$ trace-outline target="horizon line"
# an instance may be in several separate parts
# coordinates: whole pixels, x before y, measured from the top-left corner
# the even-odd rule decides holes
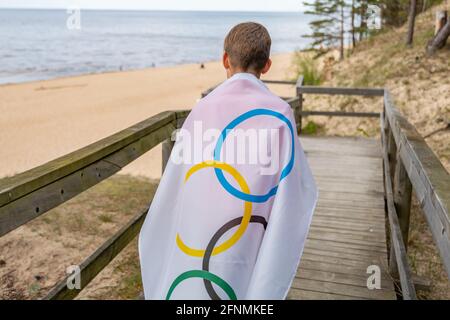
[[[128,8],[82,8],[81,6],[80,10],[89,11],[142,11],[165,12],[231,12],[229,13],[238,12],[261,13],[305,13],[300,9],[297,11],[289,11],[267,10],[229,10],[193,9],[150,9]],[[73,6],[69,7],[0,7],[0,10],[65,10],[77,8],[77,6]]]

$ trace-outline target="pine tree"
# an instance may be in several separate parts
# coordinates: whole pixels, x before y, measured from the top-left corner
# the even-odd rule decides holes
[[[410,10],[408,20],[408,28],[407,39],[406,43],[408,46],[412,46],[414,37],[415,22],[417,10],[417,0],[411,0],[410,3]]]
[[[356,10],[356,5],[355,0],[352,0],[351,7],[351,26],[352,44],[353,48],[357,47],[356,46],[356,29],[355,20],[357,11]]]
[[[370,4],[373,4],[374,1],[366,0],[357,0],[357,3],[354,8],[355,14],[359,22],[359,25],[354,27],[355,29],[355,33],[359,34],[359,39],[357,40],[361,41],[367,36],[368,30],[367,19],[368,21],[368,9]]]
[[[346,11],[347,3],[343,0],[316,0],[314,1],[304,2],[304,5],[309,8],[305,13],[308,14],[313,15],[318,18],[310,23],[312,34],[303,37],[314,39],[310,47],[317,52],[317,57],[328,52],[334,47],[338,46],[340,53],[340,60],[344,59],[345,33]]]

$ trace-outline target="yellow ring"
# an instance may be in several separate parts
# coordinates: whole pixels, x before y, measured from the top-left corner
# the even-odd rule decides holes
[[[228,172],[237,182],[244,193],[250,194],[250,190],[248,184],[239,172],[231,166],[225,163],[214,161],[208,161],[201,163],[194,166],[188,171],[185,177],[185,182],[187,182],[194,173],[205,168],[217,168]],[[227,250],[237,243],[245,232],[250,222],[252,211],[252,203],[246,201],[244,204],[244,212],[241,224],[234,234],[227,240],[220,245],[214,248],[212,252],[213,256],[221,253]],[[196,257],[203,257],[205,253],[205,250],[193,249],[184,244],[179,234],[178,233],[176,241],[179,248],[188,255]]]

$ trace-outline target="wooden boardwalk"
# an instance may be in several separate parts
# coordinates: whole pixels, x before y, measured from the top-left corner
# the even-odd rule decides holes
[[[393,283],[386,271],[388,265],[387,256],[382,159],[380,140],[357,138],[321,137],[302,137],[301,140],[320,191],[318,203],[300,266],[287,299],[396,299]],[[381,290],[368,290],[367,285],[367,268],[373,265],[380,266],[382,273]]]
[[[417,300],[416,290],[407,253],[412,190],[421,203],[421,211],[424,215],[445,268],[450,278],[450,175],[419,133],[395,106],[389,90],[377,88],[332,88],[305,86],[301,75],[297,82],[283,81],[265,81],[269,83],[295,85],[297,96],[286,100],[294,111],[298,132],[302,126],[302,118],[309,116],[380,118],[381,140],[328,137],[301,137],[320,192],[319,200],[300,266],[287,299],[396,299],[393,282],[387,273],[388,266],[386,238],[386,229],[391,234],[390,268],[398,273],[397,289],[405,300]],[[0,180],[0,237],[73,198],[118,172],[124,167],[163,142],[163,167],[167,162],[174,143],[170,139],[174,130],[181,128],[190,110],[163,112],[83,148],[25,172]],[[72,290],[66,286],[72,275],[60,280],[44,299],[73,299],[137,236],[147,213],[145,209],[106,241],[80,265],[81,288]],[[304,96],[310,94],[379,97],[383,100],[382,113],[303,110]],[[374,266],[381,268],[381,290],[367,289],[368,267]]]

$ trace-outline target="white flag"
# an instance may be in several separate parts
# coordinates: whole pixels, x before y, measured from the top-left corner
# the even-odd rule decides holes
[[[223,83],[194,107],[179,135],[140,234],[139,250],[145,299],[221,299],[225,300],[258,299],[285,299],[298,267],[318,196],[317,189],[305,156],[296,133],[296,126],[290,106],[268,90],[262,82],[252,75],[242,73],[234,76]]]

